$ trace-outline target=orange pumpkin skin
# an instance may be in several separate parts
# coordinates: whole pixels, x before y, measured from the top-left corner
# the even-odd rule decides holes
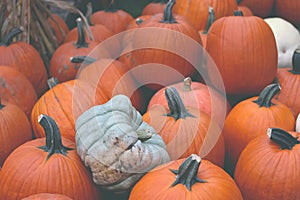
[[[278,56],[276,48],[276,43],[274,35],[268,24],[261,18],[254,16],[229,16],[217,20],[213,23],[207,36],[207,40],[206,49],[208,53],[213,59],[222,78],[223,82],[216,78],[215,74],[218,73],[214,68],[208,66],[208,72],[209,76],[216,88],[222,88],[222,84],[224,83],[226,93],[231,95],[244,94],[250,95],[257,94],[265,87],[273,81],[276,75],[277,69]],[[237,27],[239,27],[237,32]]]
[[[27,197],[22,199],[23,200],[73,200],[69,197],[64,195],[58,194],[42,193],[39,194],[31,195]]]
[[[53,20],[50,16],[48,19],[48,21],[54,32],[56,38],[58,42],[58,44],[61,44],[64,40],[69,31],[69,29],[67,25],[63,19],[58,15],[56,14],[52,14]],[[61,27],[62,31],[60,30],[59,26]],[[57,22],[59,24],[56,24]],[[56,23],[55,22],[56,20]]]
[[[258,0],[240,0],[239,4],[237,5],[241,6],[245,6],[249,8],[253,13],[253,14],[262,18],[265,18],[271,15],[275,1],[276,0],[266,0],[262,1]]]
[[[46,136],[42,128],[39,124],[37,120],[40,114],[46,114],[53,118],[57,123],[61,131],[62,136],[72,141],[75,141],[75,121],[79,115],[92,106],[97,104],[94,97],[94,90],[88,85],[75,80],[71,80],[66,82],[60,83],[55,86],[46,92],[36,103],[32,110],[31,117],[31,122],[34,132],[35,137],[39,138]]]
[[[16,69],[13,68],[8,66],[1,66],[0,64],[0,98],[5,101],[14,104],[18,106],[24,111],[28,118],[30,118],[31,111],[33,107],[37,100],[37,95],[31,83],[26,77],[26,76]]]
[[[1,167],[3,163],[10,153],[16,148],[20,145],[28,141],[32,138],[32,129],[29,121],[27,117],[23,111],[17,106],[13,104],[9,103],[6,103],[2,104],[0,102],[0,159],[0,165]]]
[[[295,119],[293,115],[288,107],[277,100],[273,99],[272,104],[268,107],[264,105],[262,106],[252,101],[258,100],[258,97],[253,97],[243,101],[239,103],[234,107],[232,109],[226,117],[222,133],[223,133],[225,140],[226,153],[225,156],[225,168],[229,173],[233,173],[236,163],[242,151],[251,140],[260,135],[264,135],[268,127],[275,127],[282,128],[288,130],[293,130],[295,126]]]
[[[166,3],[162,0],[163,1],[156,2],[152,2],[148,4],[144,7],[142,11],[142,15],[155,15],[153,14],[163,13],[164,11],[164,9],[166,5]]]
[[[175,185],[174,187],[169,187],[174,183],[175,179],[175,175],[169,169],[178,169],[185,159],[180,159],[175,161],[164,164],[153,169],[141,178],[134,187],[130,193],[129,200],[137,200],[144,199],[142,200],[165,199],[182,200],[184,199],[189,200],[204,199],[208,200],[212,199],[233,200],[243,200],[242,196],[238,188],[235,183],[232,179],[224,170],[217,166],[206,160],[201,160],[200,166],[198,170],[197,176],[208,183],[196,183],[192,186],[190,191],[182,184]]]
[[[32,84],[38,96],[41,96],[47,89],[47,75],[46,68],[42,59],[38,51],[34,47],[27,43],[23,42],[15,42],[10,44],[10,42],[6,42],[2,43],[0,41],[0,65],[6,65],[18,70],[25,75]],[[15,35],[22,32],[20,31],[15,33]]]
[[[250,8],[249,8],[246,6],[238,6],[238,10],[241,11],[242,11],[244,17],[245,16],[253,16],[254,15]]]
[[[300,1],[296,0],[276,0],[275,3],[275,11],[276,15],[285,19],[293,24],[298,27],[300,26],[300,12],[299,14],[300,6]]]
[[[280,149],[280,146],[269,139],[269,138],[266,134],[258,137],[249,142],[241,154],[237,164],[234,176],[234,179],[241,191],[244,199],[249,200],[266,199],[264,200],[279,199],[285,200],[294,199],[300,199],[300,194],[299,190],[300,180],[299,173],[298,173],[300,162],[299,158],[300,150],[300,145],[296,144],[292,149]],[[293,137],[299,137],[299,133],[289,131],[289,134],[293,135]]]
[[[192,0],[194,1],[188,0],[190,1],[182,0],[177,0],[175,5],[174,8],[174,13],[176,13],[183,16],[198,30],[205,30],[208,19],[209,14],[208,14],[207,10],[209,6],[213,7],[213,8],[215,12],[216,19],[218,19],[225,16],[231,16],[237,8],[237,5],[236,0],[225,0],[221,1],[217,0]]]
[[[49,153],[38,147],[45,147],[46,141],[45,143],[46,138],[39,138],[25,143],[14,150],[6,160],[0,172],[0,199],[9,199],[13,200],[17,199],[21,199],[37,193],[54,193],[63,194],[77,200],[88,199],[99,199],[99,194],[88,172],[77,153],[75,143],[65,138],[61,138],[62,143],[65,147],[70,148],[65,155],[56,152],[49,157]]]
[[[130,14],[125,11],[118,9],[116,10],[101,10],[96,12],[92,14],[91,19],[92,24],[101,24],[105,26],[114,34],[116,34],[121,33],[121,32],[126,30],[126,28],[131,21],[135,19],[130,15]]]
[[[178,105],[176,101],[175,105],[180,109],[174,111],[172,110],[173,106],[155,105],[143,115],[143,120],[153,127],[162,138],[167,146],[167,150],[171,159],[174,160],[187,157],[191,154],[197,154],[217,165],[223,167],[224,161],[225,146],[224,145],[224,139],[219,126],[210,116],[196,108],[190,107],[185,108],[183,104]],[[173,104],[172,100],[167,101]],[[179,113],[183,113],[182,117]],[[179,118],[175,118],[178,114]],[[174,113],[174,116],[171,114]]]

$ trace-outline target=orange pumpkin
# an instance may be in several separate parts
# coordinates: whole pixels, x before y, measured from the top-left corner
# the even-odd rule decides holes
[[[13,200],[20,199],[39,193],[55,193],[66,195],[75,200],[90,199],[99,199],[100,195],[88,172],[77,153],[75,143],[61,137],[59,129],[53,119],[46,115],[41,115],[38,119],[39,122],[44,129],[46,134],[46,138],[40,138],[25,143],[14,150],[5,161],[0,173],[0,198]]]
[[[222,167],[224,163],[224,144],[223,135],[220,134],[221,130],[218,124],[208,115],[197,108],[187,107],[186,108],[176,89],[172,87],[165,89],[165,94],[168,102],[168,106],[158,105],[154,106],[143,115],[143,120],[153,127],[163,139],[167,146],[167,150],[170,156],[171,160],[175,160],[179,158],[184,158],[193,153],[197,154],[206,159]]]
[[[234,179],[239,187],[244,198],[248,200],[266,199],[300,199],[300,193],[299,189],[300,181],[299,167],[300,163],[299,157],[300,153],[300,141],[296,139],[299,137],[299,133],[287,131],[276,128],[269,128],[267,131],[267,135],[260,136],[252,140],[244,149],[237,163]]]
[[[196,200],[200,199],[213,200],[217,199],[228,200],[241,200],[243,199],[240,191],[233,180],[224,170],[217,166],[206,160],[202,160],[199,156],[193,154],[185,159],[181,159],[164,164],[153,169],[141,178],[133,188],[130,193],[129,200],[140,200],[167,199],[190,200]]]
[[[73,200],[69,197],[64,195],[58,194],[42,193],[37,194],[31,195],[27,197],[22,199],[23,200]]]
[[[69,31],[69,29],[67,25],[63,19],[58,15],[56,14],[52,14],[48,19],[49,24],[52,28],[53,30],[58,43],[59,44],[61,44],[64,40]]]
[[[300,1],[296,0],[276,0],[275,3],[275,14],[280,17],[285,19],[290,22],[297,27],[300,27],[300,12],[299,14],[300,7]]]
[[[3,163],[10,153],[16,148],[20,145],[28,141],[32,138],[32,131],[30,123],[24,112],[17,106],[10,103],[2,103],[0,98],[0,165],[1,167]]]
[[[243,16],[253,16],[254,15],[250,8],[249,8],[246,6],[240,6],[240,4],[237,8],[237,10],[242,12],[243,14]]]
[[[262,18],[265,18],[271,15],[273,10],[273,7],[276,1],[274,0],[266,0],[262,1],[258,0],[238,0],[238,6],[245,6],[249,8],[253,13],[253,14]]]
[[[142,11],[142,15],[152,15],[160,13],[163,13],[164,11],[164,7],[165,9],[166,3],[168,1],[164,0],[155,0],[151,2],[144,7]]]
[[[271,84],[262,91],[259,96],[253,97],[245,100],[239,103],[234,107],[232,109],[227,116],[224,123],[223,132],[225,140],[226,153],[225,158],[225,167],[228,172],[232,174],[241,152],[251,140],[255,138],[256,136],[263,135],[268,127],[275,127],[282,128],[288,130],[293,130],[295,126],[295,119],[292,113],[288,107],[275,99],[273,99],[275,95],[279,93],[280,89],[279,84]]]

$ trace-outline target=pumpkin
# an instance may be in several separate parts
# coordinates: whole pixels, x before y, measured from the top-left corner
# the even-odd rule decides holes
[[[134,19],[129,13],[123,10],[115,8],[114,5],[114,1],[111,1],[109,7],[104,10],[100,10],[92,14],[90,20],[92,24],[101,24],[107,27],[113,34],[117,34],[122,32],[126,30],[127,25]]]
[[[128,97],[124,95],[116,95],[110,99],[107,103],[92,107],[81,115],[76,121],[76,140],[77,152],[87,167],[91,169],[94,182],[102,188],[116,192],[124,192],[129,190],[145,173],[158,165],[169,161],[169,156],[165,148],[165,144],[160,136],[156,133],[154,129],[146,123],[142,121],[142,117],[132,105]]]
[[[94,94],[95,90],[89,85],[85,83],[78,80],[72,80],[61,83],[57,83],[57,79],[50,78],[49,83],[50,89],[37,101],[32,110],[31,117],[31,122],[34,132],[35,137],[39,138],[45,136],[45,132],[36,119],[42,114],[47,114],[55,120],[59,127],[61,131],[62,136],[72,141],[75,141],[75,121],[79,115],[80,115],[86,110],[94,105],[98,104],[95,99]]]
[[[64,195],[58,194],[42,193],[37,194],[31,195],[27,197],[22,199],[23,200],[73,200],[69,197]]]
[[[157,167],[149,172],[139,180],[130,193],[129,200],[138,200],[167,199],[194,200],[203,199],[210,200],[214,199],[231,200],[241,200],[243,199],[240,191],[231,177],[221,168],[206,160],[202,159],[196,154],[189,155],[189,157],[169,162],[163,165]]]
[[[61,137],[58,126],[52,118],[46,115],[40,115],[38,119],[46,134],[46,138],[40,138],[25,143],[14,150],[5,161],[0,173],[0,199],[21,199],[37,193],[56,193],[66,195],[75,200],[90,199],[98,199],[100,195],[87,170],[81,160],[78,156],[75,148],[75,143],[71,141]]]
[[[225,16],[231,16],[237,8],[237,4],[236,0],[225,0],[221,1],[217,0],[184,0],[177,0],[175,5],[174,8],[174,13],[184,16],[197,30],[203,30],[206,28],[208,20],[209,14],[207,11],[209,7],[209,6],[213,8],[215,12],[215,16],[217,20],[218,19]]]
[[[106,52],[102,54],[99,52],[97,52],[100,48],[96,48],[98,44],[98,42],[94,41],[90,41],[86,42],[84,34],[83,25],[82,21],[79,17],[77,20],[78,34],[78,39],[76,43],[72,42],[72,41],[68,43],[63,44],[57,48],[52,57],[50,61],[49,72],[50,77],[55,77],[60,81],[58,82],[62,82],[70,80],[75,79],[76,75],[77,72],[80,66],[80,65],[75,64],[70,62],[70,57],[75,56],[84,55],[88,55],[91,53],[95,56],[100,56],[109,57],[109,55],[105,54]]]
[[[246,6],[244,6],[238,5],[237,10],[242,12],[243,14],[243,16],[253,16],[254,15],[250,8]]]
[[[214,21],[215,21],[215,16],[213,8],[209,6],[208,11],[209,14],[208,19],[206,26],[206,28],[202,30],[199,30],[199,32],[203,45],[204,50],[206,47],[207,36],[209,29]]]
[[[26,76],[33,86],[38,96],[41,96],[47,89],[47,75],[46,68],[42,59],[38,51],[34,47],[27,43],[23,42],[17,42],[11,43],[14,37],[23,32],[21,28],[16,28],[11,30],[8,34],[3,37],[0,43],[0,65],[4,65],[9,66],[18,70]]]
[[[164,12],[164,9],[166,5],[167,1],[165,0],[155,0],[151,2],[146,5],[142,10],[142,15],[152,15]]]
[[[290,22],[294,25],[299,28],[300,26],[300,16],[299,12],[300,6],[300,1],[296,0],[276,0],[275,3],[275,14],[280,17],[285,19]]]
[[[268,24],[271,28],[274,34],[276,40],[276,44],[278,53],[278,67],[281,68],[288,68],[292,66],[292,59],[294,52],[300,44],[300,34],[298,30],[289,22],[281,18],[277,17],[271,17],[273,18],[268,18],[264,19]]]
[[[245,6],[249,8],[253,13],[253,14],[262,18],[264,18],[268,17],[272,14],[274,3],[277,1],[273,0],[266,0],[262,1],[258,0],[237,0],[238,4],[238,6]]]
[[[165,90],[165,95],[169,106],[158,105],[154,106],[143,115],[143,120],[153,127],[163,139],[167,146],[167,150],[172,161],[180,158],[185,158],[194,153],[199,155],[217,165],[223,167],[224,161],[224,154],[225,150],[223,137],[220,127],[210,116],[196,108],[185,106],[177,90],[173,87],[167,87]]]
[[[0,166],[1,166],[10,153],[16,148],[20,145],[28,141],[32,138],[32,131],[30,123],[27,117],[23,111],[17,106],[13,104],[9,103],[3,103],[0,98]]]
[[[48,18],[49,25],[51,26],[54,32],[54,34],[58,43],[59,44],[63,43],[64,40],[69,31],[69,29],[67,25],[63,19],[58,15],[53,13]]]
[[[269,128],[267,131],[267,135],[263,135],[252,140],[244,149],[237,163],[234,179],[242,192],[244,199],[250,200],[265,199],[263,200],[276,199],[280,199],[284,200],[293,199],[299,199],[300,197],[299,187],[300,181],[300,175],[298,172],[300,163],[299,159],[300,149],[299,140],[297,140],[299,133],[291,132],[276,128]]]
[[[244,94],[251,95],[256,95],[265,87],[273,81],[276,75],[278,58],[275,37],[269,25],[261,18],[254,16],[229,16],[216,20],[211,26],[207,37],[206,50],[213,60],[217,68],[208,66],[208,74],[213,85],[220,90],[224,83],[226,93],[232,95]],[[222,81],[215,75],[221,73]],[[241,15],[240,11],[235,14]]]
[[[100,104],[106,103],[109,100],[116,94],[123,94],[129,97],[133,104],[136,109],[141,110],[143,105],[142,100],[142,94],[137,90],[138,86],[135,82],[130,73],[128,73],[128,67],[119,61],[111,59],[102,59],[96,60],[90,57],[79,56],[71,58],[71,62],[77,62],[82,63],[89,62],[89,65],[83,67],[78,73],[77,80],[91,85],[94,90],[95,100]]]
[[[300,103],[298,100],[300,93],[300,85],[299,87],[300,79],[300,48],[297,48],[294,53],[292,59],[292,68],[284,68],[278,69],[277,74],[277,80],[281,87],[282,88],[280,93],[278,96],[278,100],[286,105],[290,108],[292,112],[295,117],[300,113]]]
[[[202,42],[197,30],[192,27],[187,20],[183,17],[172,13],[172,9],[175,3],[175,0],[171,0],[167,4],[163,13],[155,15],[140,25],[140,27],[134,30],[131,55],[132,67],[131,72],[136,80],[143,85],[147,85],[153,89],[159,89],[163,86],[175,83],[183,79],[183,77],[190,76],[196,72],[196,68],[200,66],[201,62],[202,50],[201,46]]]
[[[37,95],[31,83],[26,77],[26,76],[16,69],[8,66],[1,66],[0,64],[0,97],[1,99],[16,105],[22,109],[29,118],[33,107],[37,100]]]
[[[227,114],[230,110],[230,106],[227,102],[225,96],[223,96],[219,93],[212,87],[199,82],[192,82],[192,78],[188,77],[181,82],[167,86],[168,87],[174,87],[178,92],[182,100],[184,105],[188,107],[193,107],[197,108],[212,117],[218,123],[220,127],[223,126],[224,121]],[[155,104],[164,105],[168,106],[168,102],[165,96],[165,88],[162,88],[155,93],[151,98],[149,102],[147,110],[149,111]]]
[[[249,142],[257,136],[264,134],[267,128],[271,127],[275,127],[282,128],[288,130],[293,130],[295,126],[295,119],[291,111],[286,105],[281,103],[275,99],[272,98],[280,92],[280,88],[279,84],[270,84],[261,92],[259,96],[252,97],[242,101],[232,108],[232,109],[227,116],[224,123],[223,132],[225,140],[226,153],[225,158],[225,167],[228,172],[232,174],[241,152],[246,146]]]

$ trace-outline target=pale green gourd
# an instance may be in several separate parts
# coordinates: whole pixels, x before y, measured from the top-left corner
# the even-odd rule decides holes
[[[166,150],[166,146],[162,139],[151,126],[142,120],[142,116],[132,105],[128,97],[124,95],[116,95],[106,103],[101,105],[92,107],[81,115],[76,121],[76,140],[77,152],[87,167],[91,169],[94,182],[103,188],[117,192],[125,191],[129,189],[147,172],[158,165],[169,161],[170,159]]]

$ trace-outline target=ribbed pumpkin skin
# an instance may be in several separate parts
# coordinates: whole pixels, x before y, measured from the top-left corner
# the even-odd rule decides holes
[[[23,111],[17,106],[9,103],[3,103],[4,107],[0,109],[0,165],[1,167],[4,161],[11,152],[20,145],[28,141],[32,138],[32,132],[31,125],[27,117]]]
[[[252,101],[257,100],[257,97],[254,97],[243,101],[236,105],[230,112],[225,120],[223,129],[223,133],[225,140],[226,153],[225,158],[225,164],[227,169],[231,172],[234,168],[242,151],[248,143],[257,136],[262,135],[266,133],[267,128],[271,127],[275,127],[280,128],[287,130],[293,130],[295,126],[295,119],[288,107],[278,101],[273,100],[274,105],[268,108],[264,107],[260,107]]]
[[[250,8],[254,15],[264,18],[270,16],[272,12],[275,1],[276,0],[266,0],[262,1],[258,0],[241,0],[239,4],[237,5],[242,6],[246,6],[249,8]]]
[[[281,87],[281,91],[278,96],[278,100],[286,105],[290,108],[292,112],[295,117],[300,113],[300,103],[299,99],[300,95],[300,75],[298,74],[294,74],[290,72],[291,68],[279,68],[277,72],[277,76],[276,76]]]
[[[300,1],[296,0],[276,0],[275,3],[275,14],[285,19],[293,24],[298,27],[300,26],[300,12],[299,14],[300,6]]]
[[[47,161],[46,158],[49,153],[37,147],[45,145],[45,138],[40,138],[28,142],[18,147],[7,159],[2,167],[0,174],[0,198],[13,200],[17,199],[21,199],[37,193],[56,193],[63,194],[71,198],[79,200],[85,199],[90,200],[99,199],[99,192],[97,191],[87,170],[84,166],[76,151],[75,143],[63,138],[62,139],[63,145],[75,149],[68,151],[67,156],[60,154],[53,154]]]
[[[69,31],[69,29],[67,25],[63,19],[58,15],[56,14],[52,14],[53,19],[49,17],[48,20],[48,21],[54,32],[56,38],[58,42],[58,44],[61,44],[64,40]],[[63,31],[63,34],[61,31],[59,27],[60,26]],[[56,21],[58,24],[58,25],[54,22]],[[54,19],[55,21],[52,20]]]
[[[69,197],[64,195],[58,194],[43,193],[39,193],[39,194],[32,195],[22,199],[23,200],[73,200]]]
[[[183,16],[188,19],[193,26],[198,30],[205,30],[208,19],[209,14],[208,13],[208,7],[210,6],[214,8],[216,20],[224,16],[232,16],[234,12],[237,8],[237,5],[236,0],[222,0],[224,1],[216,0],[177,0],[175,5],[174,6],[174,13],[176,13]]]
[[[16,69],[13,68],[8,66],[1,66],[0,64],[0,96],[1,100],[4,100],[18,106],[25,112],[28,117],[30,117],[31,111],[33,107],[37,100],[37,95],[31,83],[26,77],[26,76]]]
[[[229,16],[218,20],[213,23],[207,36],[207,40],[206,49],[208,53],[214,61],[220,73],[224,83],[226,93],[231,94],[256,94],[273,81],[276,75],[278,58],[275,37],[269,25],[261,18],[254,16],[245,17],[241,16]],[[218,80],[214,74],[218,72],[212,67],[208,67],[208,73],[213,83],[217,88],[221,88],[222,81]]]
[[[11,43],[8,47],[0,45],[0,65],[4,65],[12,67],[18,70],[25,75],[32,84],[38,96],[42,95],[47,89],[47,75],[46,68],[42,59],[38,51],[32,46],[27,43],[22,42]]]
[[[62,136],[75,142],[75,121],[78,116],[86,110],[95,104],[94,99],[94,92],[87,84],[83,85],[78,82],[71,80],[57,85],[45,93],[36,103],[32,111],[31,116],[31,121],[35,137],[44,137],[45,134],[42,128],[39,124],[37,120],[40,114],[47,114],[55,120],[59,127],[61,131]]]
[[[167,113],[169,113],[169,109],[165,106],[158,105],[153,107],[143,115],[143,120],[153,127],[163,139],[167,146],[167,150],[170,156],[171,160],[175,160],[181,158],[185,158],[192,154],[197,154],[201,156],[205,154],[204,158],[219,166],[223,167],[224,161],[224,155],[225,151],[224,140],[223,135],[218,135],[221,131],[218,124],[213,120],[212,121],[211,117],[195,108],[187,107],[188,111],[195,117],[186,117],[185,119],[181,118],[175,121],[173,117],[166,116]],[[216,142],[215,139],[216,137],[219,137]],[[211,140],[211,143],[208,141]]]
[[[218,199],[227,200],[242,200],[241,194],[237,186],[230,176],[222,169],[219,167],[206,160],[202,160],[198,172],[198,177],[203,180],[205,180],[209,183],[197,183],[192,186],[190,192],[184,185],[180,184],[173,187],[170,187],[175,180],[175,175],[169,169],[178,169],[180,165],[185,159],[179,159],[181,160],[172,161],[166,164],[157,167],[146,174],[142,178],[134,187],[130,193],[129,200],[154,200],[152,199],[159,200],[171,199],[174,200],[199,200],[197,199],[214,200]]]
[[[164,11],[164,9],[166,5],[167,4],[162,2],[164,1],[160,2],[154,2],[150,3],[144,7],[142,11],[142,15],[152,15],[160,13],[163,13]]]
[[[294,146],[292,150],[284,149],[286,150],[281,150],[279,146],[271,141],[266,134],[251,140],[242,153],[236,167],[236,170],[234,175],[234,179],[239,187],[245,200],[254,200],[261,199],[268,200],[279,199],[283,200],[300,199],[299,187],[300,183],[299,169],[300,163],[300,145],[298,144]],[[290,133],[295,136],[299,136],[299,133],[291,132]]]

